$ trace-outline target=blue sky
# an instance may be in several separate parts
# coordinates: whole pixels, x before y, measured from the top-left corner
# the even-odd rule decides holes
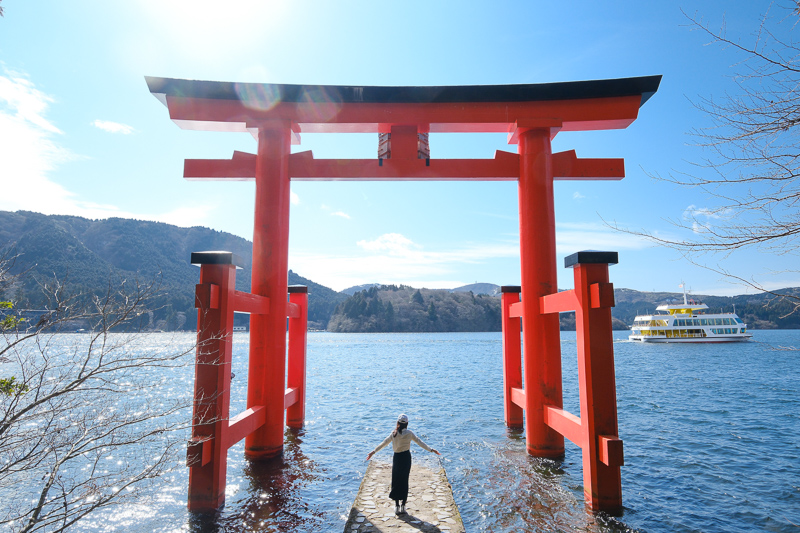
[[[580,157],[625,157],[627,177],[619,182],[558,181],[555,186],[560,287],[572,287],[572,271],[561,268],[563,256],[584,249],[616,250],[621,263],[611,268],[612,283],[621,288],[677,291],[681,280],[699,294],[742,294],[748,290],[684,259],[679,253],[611,229],[604,221],[667,236],[682,235],[670,222],[713,205],[713,198],[648,177],[690,170],[704,155],[688,132],[708,125],[708,119],[692,103],[735,89],[730,78],[740,57],[691,29],[682,9],[747,42],[771,3],[710,1],[420,2],[313,2],[129,0],[125,2],[5,0],[0,27],[0,208],[103,218],[114,216],[162,221],[183,226],[201,225],[252,239],[254,186],[245,182],[187,182],[181,178],[184,158],[229,158],[234,150],[255,152],[255,140],[246,134],[183,131],[170,121],[165,107],[147,91],[144,75],[227,81],[346,85],[443,85],[536,83],[663,74],[660,91],[641,108],[639,119],[626,130],[558,134],[553,151],[576,149]],[[290,235],[290,269],[337,290],[365,282],[403,283],[418,287],[449,288],[475,282],[519,284],[517,193],[514,182],[461,183],[457,182],[294,182]],[[707,256],[696,260],[775,287],[800,286],[800,275],[790,271],[796,258],[750,251],[725,257]],[[440,134],[431,136],[432,158],[489,158],[496,150],[517,151],[500,134]],[[376,157],[376,135],[305,135],[296,150],[313,150],[315,157]]]

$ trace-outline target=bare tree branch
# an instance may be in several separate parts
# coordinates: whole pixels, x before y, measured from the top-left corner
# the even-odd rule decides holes
[[[14,376],[16,385],[0,397],[0,529],[20,532],[63,531],[96,510],[138,497],[147,485],[176,465],[175,457],[183,448],[191,418],[189,410],[191,399],[166,400],[160,391],[169,385],[170,376],[191,364],[195,345],[153,347],[130,325],[147,310],[158,289],[158,283],[143,284],[127,281],[110,284],[106,295],[86,301],[81,295],[70,295],[64,284],[57,279],[42,286],[49,296],[50,312],[35,324],[16,322],[14,327],[0,330],[0,377]],[[92,333],[76,335],[60,333],[78,318],[93,325]],[[8,281],[8,262],[0,261],[0,288]]]
[[[717,31],[696,15],[686,14],[690,27],[707,35],[711,42],[733,50],[741,58],[733,67],[732,92],[716,97],[703,98],[694,104],[710,118],[711,126],[692,130],[698,144],[708,155],[693,164],[694,170],[650,177],[701,191],[710,206],[688,205],[681,219],[669,221],[681,232],[690,232],[687,237],[664,237],[648,231],[610,226],[693,256],[709,253],[726,255],[736,250],[754,248],[780,255],[800,253],[800,99],[800,49],[791,36],[800,18],[800,0],[792,0],[790,7],[772,4],[749,40],[744,41],[728,36],[724,22]],[[760,284],[727,272],[726,276],[743,282],[750,287],[763,289]]]

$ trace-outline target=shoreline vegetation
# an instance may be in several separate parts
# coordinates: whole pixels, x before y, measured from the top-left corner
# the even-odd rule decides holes
[[[158,282],[160,295],[145,320],[149,331],[196,331],[197,312],[194,306],[194,291],[200,271],[189,263],[190,252],[206,250],[228,250],[240,256],[247,265],[252,261],[252,244],[244,238],[202,227],[183,228],[163,223],[117,218],[99,220],[21,211],[14,212],[0,211],[0,249],[8,250],[16,259],[11,273],[25,272],[24,280],[8,288],[0,299],[13,301],[15,309],[31,320],[47,309],[40,286],[56,279],[67,280],[73,291],[89,297],[106,293],[110,282]],[[500,331],[500,309],[499,286],[486,282],[448,290],[435,290],[394,285],[365,285],[338,292],[289,271],[289,283],[309,286],[309,330],[337,332],[443,332]],[[694,295],[694,299],[707,304],[710,311],[734,311],[753,329],[800,329],[800,315],[791,312],[791,304],[767,293],[729,297]],[[622,288],[615,290],[616,306],[611,310],[615,329],[626,329],[637,314],[653,313],[659,304],[682,300],[682,293],[644,292]],[[237,270],[237,290],[248,291],[250,286],[250,269]],[[565,313],[560,316],[561,330],[575,330],[574,313]],[[236,314],[234,325],[248,327],[250,316]],[[800,296],[800,288],[788,288],[778,292]],[[87,326],[75,322],[75,331]]]

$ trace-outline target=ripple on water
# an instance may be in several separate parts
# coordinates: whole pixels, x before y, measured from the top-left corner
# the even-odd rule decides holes
[[[136,506],[136,522],[140,531],[341,531],[366,468],[365,455],[391,430],[397,414],[404,411],[411,419],[410,428],[444,455],[442,459],[468,531],[572,531],[609,532],[638,530],[652,532],[796,531],[800,520],[800,477],[796,463],[800,453],[800,369],[798,352],[773,351],[770,346],[800,346],[800,332],[754,331],[756,342],[731,345],[651,345],[626,342],[627,332],[614,332],[620,434],[625,443],[625,463],[622,472],[624,515],[618,519],[587,514],[584,508],[580,450],[569,442],[563,461],[535,459],[526,455],[523,433],[506,430],[503,423],[501,338],[497,333],[449,334],[343,334],[313,333],[309,335],[307,424],[304,430],[286,433],[285,457],[262,465],[244,461],[240,443],[229,454],[228,486],[239,488],[216,517],[189,516],[184,507],[188,470],[180,467],[163,483],[143,514]],[[563,332],[565,407],[578,415],[575,333]],[[244,409],[247,351],[245,334],[235,338],[232,414]],[[113,520],[96,519],[81,528],[88,531],[132,531]],[[169,394],[190,394],[192,376],[189,371],[176,377]],[[421,449],[414,450],[414,461],[436,460]]]

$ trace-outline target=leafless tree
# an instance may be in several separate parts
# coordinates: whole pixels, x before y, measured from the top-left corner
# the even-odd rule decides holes
[[[711,203],[711,207],[688,206],[681,220],[673,221],[678,227],[690,231],[690,237],[671,239],[640,231],[622,230],[648,237],[652,241],[680,250],[696,264],[700,264],[697,258],[704,253],[728,254],[739,249],[757,248],[770,253],[797,255],[800,250],[800,102],[800,49],[792,37],[800,18],[800,0],[792,0],[789,6],[772,3],[751,38],[742,40],[728,35],[724,23],[718,31],[698,16],[686,15],[692,28],[706,34],[710,41],[737,53],[739,60],[733,67],[732,90],[724,95],[704,98],[695,104],[710,117],[712,126],[692,131],[699,145],[706,150],[707,157],[695,164],[695,170],[654,177],[683,186],[702,190]],[[712,270],[762,291],[769,292],[754,279],[733,275],[721,266]]]
[[[65,530],[93,512],[113,504],[139,497],[140,491],[176,464],[175,453],[181,451],[190,419],[190,399],[170,400],[160,392],[179,369],[190,363],[194,346],[153,348],[134,328],[137,318],[145,312],[157,286],[120,283],[101,298],[95,296],[87,306],[79,295],[70,295],[65,286],[57,281],[42,287],[50,297],[50,311],[31,323],[14,318],[4,321],[0,341],[0,377],[5,382],[0,394],[0,529],[21,532]],[[62,333],[77,323],[88,323],[90,332],[78,335]],[[0,262],[0,289],[8,277],[8,261]]]

